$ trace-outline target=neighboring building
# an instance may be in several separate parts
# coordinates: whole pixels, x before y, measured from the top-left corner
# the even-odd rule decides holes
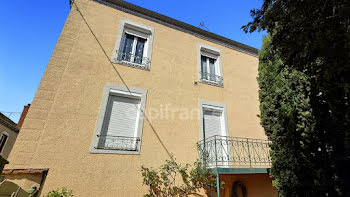
[[[272,186],[268,172],[270,161],[265,133],[259,123],[258,85],[256,79],[258,72],[258,50],[245,45],[120,0],[75,0],[88,24],[88,28],[74,3],[22,127],[17,142],[6,166],[7,170],[24,168],[49,169],[43,188],[44,193],[60,187],[67,187],[72,190],[76,196],[142,196],[148,189],[142,185],[141,166],[158,167],[169,157],[168,152],[173,153],[179,163],[192,163],[199,157],[225,182],[225,188],[220,191],[222,196],[231,196],[232,190],[237,189],[244,183],[249,196],[276,196],[277,192]],[[109,61],[90,31],[90,26],[108,55]],[[143,118],[143,111],[147,117]]]
[[[19,129],[17,128],[17,124],[15,123],[10,119],[4,115],[5,114],[0,113],[0,155],[5,159],[7,159],[10,154],[16,140],[17,136],[19,132]]]

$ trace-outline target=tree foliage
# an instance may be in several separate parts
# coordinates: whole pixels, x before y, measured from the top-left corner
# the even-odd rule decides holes
[[[46,197],[73,197],[73,193],[72,190],[68,190],[68,189],[64,187],[60,189],[58,189],[51,191],[45,195],[43,196]]]
[[[272,140],[271,147],[272,164],[271,175],[275,178],[274,184],[280,192],[280,196],[289,196],[286,194],[290,194],[297,197],[297,192],[305,193],[309,191],[313,190],[310,178],[314,175],[312,163],[308,162],[313,155],[309,153],[310,146],[312,146],[315,124],[315,119],[312,114],[309,97],[310,93],[310,83],[308,77],[303,73],[285,65],[278,56],[270,49],[270,37],[265,37],[263,41],[263,45],[259,55],[259,72],[258,81],[260,89],[259,91],[261,123],[265,130],[268,137]],[[286,193],[284,191],[290,191]]]
[[[187,164],[183,166],[179,164],[174,160],[167,160],[159,169],[155,169],[149,168],[142,166],[143,184],[148,186],[149,188],[148,194],[144,195],[146,197],[171,197],[198,196],[202,196],[197,192],[204,188],[216,188],[216,176],[211,173],[210,169],[206,168],[202,166],[201,162],[197,161],[192,165]],[[219,187],[223,187],[224,182],[221,182]]]
[[[261,121],[267,134],[273,142],[273,161],[272,172],[276,179],[275,183],[280,192],[284,196],[298,195],[303,197],[300,187],[312,192],[309,196],[350,196],[350,99],[350,0],[264,0],[262,7],[251,11],[253,21],[242,27],[247,32],[266,30],[271,35],[269,44],[263,48],[260,55],[261,65],[274,73],[259,73],[259,83],[262,90],[275,95],[265,97],[263,92],[260,93],[261,107]],[[289,118],[281,119],[283,113],[291,113]],[[295,141],[287,142],[282,140],[290,136]],[[299,84],[289,82],[302,78]],[[267,87],[263,80],[267,80],[271,87]],[[300,120],[308,122],[305,126]],[[260,72],[267,71],[260,67]],[[286,155],[280,154],[283,149]],[[270,81],[275,77],[275,82]],[[286,70],[288,74],[283,76]],[[299,117],[300,112],[304,115]]]

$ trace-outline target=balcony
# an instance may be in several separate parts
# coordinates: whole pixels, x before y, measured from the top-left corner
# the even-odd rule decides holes
[[[198,151],[199,149],[200,158],[204,165],[209,168],[213,168],[213,170],[220,174],[235,174],[239,173],[243,174],[250,173],[267,173],[267,172],[271,165],[271,158],[269,152],[269,141],[265,140],[258,139],[242,138],[236,137],[220,136],[216,135],[205,139],[197,143]]]
[[[125,137],[121,136],[101,135],[97,135],[98,139],[99,137],[99,142],[97,148],[96,146],[97,149],[112,150],[131,151],[137,151],[138,145],[139,141],[140,143],[140,138],[136,137]]]
[[[200,72],[200,78],[201,82],[213,85],[219,86],[223,86],[223,77],[218,75],[212,74],[205,72]]]
[[[128,66],[145,70],[150,70],[150,59],[147,57],[136,56],[136,55],[130,53],[126,53],[122,51],[118,51],[117,49],[116,54],[116,58],[114,58],[114,60],[117,64],[118,63]]]

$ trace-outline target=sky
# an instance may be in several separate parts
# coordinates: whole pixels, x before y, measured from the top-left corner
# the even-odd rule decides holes
[[[37,0],[33,1],[23,0],[3,0],[0,5],[0,19],[1,23],[0,34],[0,111],[11,118],[13,121],[17,122],[24,105],[31,103],[41,79],[70,10],[69,4],[69,0]],[[201,28],[253,47],[260,49],[264,32],[259,33],[245,34],[241,29],[242,26],[248,23],[251,19],[249,11],[254,8],[258,8],[262,5],[262,0],[222,0],[218,1],[206,0],[178,0],[174,1],[160,0],[128,0],[126,1],[187,23],[199,27],[202,21],[206,26]],[[6,112],[18,112],[11,114]]]

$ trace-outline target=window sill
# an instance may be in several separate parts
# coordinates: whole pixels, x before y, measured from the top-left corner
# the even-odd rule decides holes
[[[150,71],[150,66],[148,65],[140,64],[126,61],[122,60],[114,59],[112,62],[116,64],[120,64],[126,66],[139,69],[143,70]]]
[[[141,141],[139,137],[125,137],[121,136],[101,135],[96,135],[99,139],[99,143],[95,146],[91,147],[91,153],[115,154],[139,154],[140,146]]]
[[[117,150],[105,149],[100,149],[93,147],[90,151],[91,154],[114,154],[131,155],[139,155],[140,153],[140,151],[139,150],[135,151]]]
[[[225,84],[221,83],[222,84],[208,80],[206,80],[200,79],[199,82],[205,84],[211,85],[219,87],[223,87],[222,88],[225,86],[223,85]]]

